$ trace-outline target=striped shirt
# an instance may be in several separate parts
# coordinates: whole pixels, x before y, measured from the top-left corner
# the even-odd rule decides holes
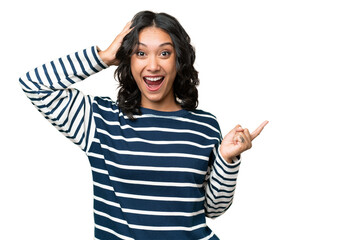
[[[101,60],[95,46],[54,60],[30,71],[19,79],[23,90],[36,108],[62,133],[85,152],[91,165],[93,179],[95,239],[107,240],[132,239],[219,239],[206,224],[206,217],[214,218],[225,212],[230,206],[233,200],[240,161],[230,164],[223,159],[219,151],[221,140],[221,132],[216,118],[207,112],[199,110],[192,111],[182,110],[171,112],[164,112],[141,108],[142,115],[136,115],[135,121],[129,119],[118,107],[116,103],[105,97],[95,97],[87,95],[69,86],[109,67]]]

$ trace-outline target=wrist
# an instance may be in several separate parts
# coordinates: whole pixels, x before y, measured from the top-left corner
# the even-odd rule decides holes
[[[99,48],[98,51],[99,56],[103,62],[109,66],[113,65],[110,59],[105,51],[101,51]]]

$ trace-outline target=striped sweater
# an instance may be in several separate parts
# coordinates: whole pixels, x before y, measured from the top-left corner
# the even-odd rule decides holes
[[[126,239],[219,239],[206,224],[206,217],[214,218],[225,212],[232,204],[240,162],[229,164],[223,159],[219,151],[221,140],[221,133],[216,118],[207,112],[199,110],[191,111],[181,110],[173,112],[164,112],[141,108],[142,115],[137,115],[135,121],[131,120],[119,110],[117,104],[108,98],[85,95],[77,89],[68,87],[108,67],[101,59],[94,46],[42,65],[27,73],[19,79],[23,90],[36,108],[62,133],[85,152],[90,162],[93,179],[95,239],[107,240]]]

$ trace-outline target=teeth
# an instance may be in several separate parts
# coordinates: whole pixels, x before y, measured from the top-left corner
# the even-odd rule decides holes
[[[162,79],[164,77],[145,77],[146,80],[151,81],[157,81]]]

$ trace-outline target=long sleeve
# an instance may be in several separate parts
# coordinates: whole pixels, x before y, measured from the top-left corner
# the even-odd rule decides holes
[[[96,50],[96,46],[91,47],[57,59],[38,67],[33,70],[28,72],[19,79],[21,87],[34,106],[42,113],[45,118],[70,140],[79,146],[82,150],[87,151],[89,146],[91,134],[94,132],[94,122],[92,114],[91,106],[93,98],[84,94],[77,89],[67,88],[71,85],[82,80],[108,67],[101,60]]]
[[[206,180],[205,191],[206,195],[205,200],[205,206],[206,216],[211,218],[215,218],[223,214],[231,205],[233,201],[236,186],[236,182],[238,174],[241,161],[240,159],[236,159],[236,161],[232,164],[227,163],[221,155],[219,148],[219,145],[216,145],[213,150],[207,175]]]

